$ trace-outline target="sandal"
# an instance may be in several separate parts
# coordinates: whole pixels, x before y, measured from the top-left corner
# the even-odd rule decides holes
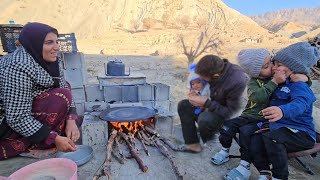
[[[225,180],[248,180],[250,176],[250,175],[247,177],[246,177],[242,174],[235,168],[233,169],[227,173],[224,177]]]
[[[186,152],[193,153],[199,153],[202,151],[197,151],[186,148],[188,147],[184,144],[180,145],[179,145],[174,148],[174,151]]]
[[[216,165],[221,165],[228,161],[229,161],[229,156],[225,156],[219,152],[217,153],[213,156],[211,158],[211,162]]]

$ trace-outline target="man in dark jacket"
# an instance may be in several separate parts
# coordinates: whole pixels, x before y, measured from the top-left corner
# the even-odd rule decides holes
[[[196,122],[197,122],[201,138],[204,143],[209,140],[212,135],[220,128],[224,121],[229,119],[244,108],[246,103],[242,102],[244,99],[244,94],[248,78],[239,66],[231,63],[226,59],[222,59],[214,55],[206,55],[197,63],[195,71],[200,77],[200,78],[209,82],[210,86],[210,99],[204,96],[201,96],[195,92],[190,92],[187,99],[180,101],[178,105],[178,113],[180,118],[185,145],[177,147],[177,151],[187,151],[196,153],[201,151],[202,149],[197,133]],[[193,111],[198,107],[203,110],[198,116]]]

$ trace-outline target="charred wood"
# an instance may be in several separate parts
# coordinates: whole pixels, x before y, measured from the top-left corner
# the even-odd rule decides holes
[[[177,150],[177,148],[175,144],[174,144],[169,140],[165,138],[161,137],[160,140],[162,140],[167,146],[173,150]]]
[[[148,169],[149,168],[145,165],[144,164],[140,157],[138,155],[135,149],[133,148],[128,139],[128,136],[126,134],[119,132],[120,136],[124,139],[128,146],[132,156],[134,157],[138,164],[140,169],[144,172],[146,172]]]
[[[109,138],[107,146],[107,152],[106,159],[104,163],[104,167],[103,169],[104,175],[108,176],[108,179],[110,180],[112,179],[111,172],[111,156],[112,158],[111,154],[115,138],[116,138],[118,132],[116,131],[118,130],[113,130],[110,137]]]
[[[143,131],[138,131],[140,132],[143,139],[144,139],[145,143],[146,144],[150,146],[151,145],[153,145],[153,143],[150,138],[149,135],[148,137],[146,132],[142,130]]]
[[[155,139],[154,141],[156,146],[159,150],[169,161],[173,169],[177,179],[179,180],[183,180],[183,177],[179,171],[178,168],[175,164],[173,160],[174,157],[170,154],[168,150],[164,145],[159,139]]]
[[[158,137],[160,137],[159,133],[154,129],[153,128],[149,126],[145,126],[145,130],[149,133],[157,136]]]
[[[124,161],[122,157],[121,157],[117,154],[112,151],[112,155],[120,164],[124,164]]]
[[[137,136],[140,141],[145,152],[149,157],[150,155],[150,154],[148,150],[142,137],[140,133],[138,131]]]

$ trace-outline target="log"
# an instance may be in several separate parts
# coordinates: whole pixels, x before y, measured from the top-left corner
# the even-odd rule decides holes
[[[156,130],[149,126],[145,126],[145,128],[144,126],[145,130],[151,134],[156,135],[158,137],[160,137],[160,135]]]
[[[150,145],[154,144],[153,143],[149,137],[148,137],[144,131],[140,131],[142,138],[143,138],[145,143],[150,146]]]
[[[117,148],[119,152],[120,157],[123,161],[125,159],[124,156],[122,149],[120,147],[119,139],[118,138],[119,136],[115,138],[115,143]]]
[[[113,146],[113,144],[118,132],[116,131],[118,130],[113,130],[110,137],[109,138],[107,146],[107,152],[106,159],[104,164],[104,168],[103,169],[104,175],[108,176],[108,179],[110,180],[112,179],[111,172],[111,156],[112,158],[111,154]]]
[[[127,144],[132,155],[134,157],[138,164],[140,169],[144,172],[146,172],[148,169],[149,168],[145,165],[144,164],[140,157],[139,157],[137,153],[130,143],[128,139],[128,136],[123,133],[119,132],[120,136],[124,139]]]
[[[173,150],[176,150],[177,149],[176,145],[175,145],[169,140],[165,138],[161,137],[160,140],[162,140],[167,146]]]
[[[127,136],[128,136],[128,139],[132,146],[135,147],[135,138],[133,133],[129,132]]]
[[[156,145],[156,146],[162,154],[166,157],[167,157],[171,156],[168,150],[164,145],[159,139],[155,139],[155,141],[154,141]]]
[[[159,150],[169,161],[171,165],[171,166],[173,169],[177,179],[179,180],[183,180],[183,177],[179,171],[178,168],[175,164],[173,160],[174,157],[170,154],[168,150],[164,145],[159,139],[155,139],[154,142],[156,146]]]
[[[109,180],[112,180],[111,171],[111,156],[112,148],[114,141],[114,140],[117,135],[117,130],[112,129],[112,131],[111,135],[108,140],[107,145],[107,151],[106,156],[104,162],[97,170],[94,175],[93,180],[96,180],[100,178],[103,174],[107,176]]]
[[[139,131],[137,132],[137,136],[140,141],[145,152],[149,157],[150,155],[150,154],[148,150],[142,137]]]
[[[99,167],[94,174],[93,180],[97,180],[102,176],[103,172],[102,171],[102,167],[104,163],[102,163]]]
[[[120,157],[118,156],[120,155],[118,155],[112,151],[112,155],[120,164],[124,164],[124,162],[122,158]]]

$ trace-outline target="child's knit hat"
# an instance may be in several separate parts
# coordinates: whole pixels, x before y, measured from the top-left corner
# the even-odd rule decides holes
[[[262,68],[263,64],[265,60],[269,55],[269,53],[267,49],[262,48],[258,48],[256,49],[244,49],[239,52],[237,58],[239,64],[250,77],[257,78],[259,75]]]
[[[283,64],[289,68],[291,70],[296,73],[309,74],[312,72],[310,68],[317,63],[317,62],[320,58],[320,54],[319,50],[315,47],[306,42],[300,42],[291,45],[278,51],[274,57],[273,60],[277,61]]]
[[[196,64],[191,64],[189,68],[189,73],[190,71],[188,79],[189,81],[190,87],[190,89],[192,85],[191,84],[192,81],[195,80],[201,80],[202,81],[203,85],[205,85],[208,83],[204,80],[199,79],[201,78],[200,77],[197,73],[195,73]]]
[[[191,64],[189,68],[189,73],[190,71],[189,76],[188,78],[189,80],[191,86],[191,81],[196,80],[200,80],[200,79],[199,75],[195,73],[195,70],[196,64]]]

